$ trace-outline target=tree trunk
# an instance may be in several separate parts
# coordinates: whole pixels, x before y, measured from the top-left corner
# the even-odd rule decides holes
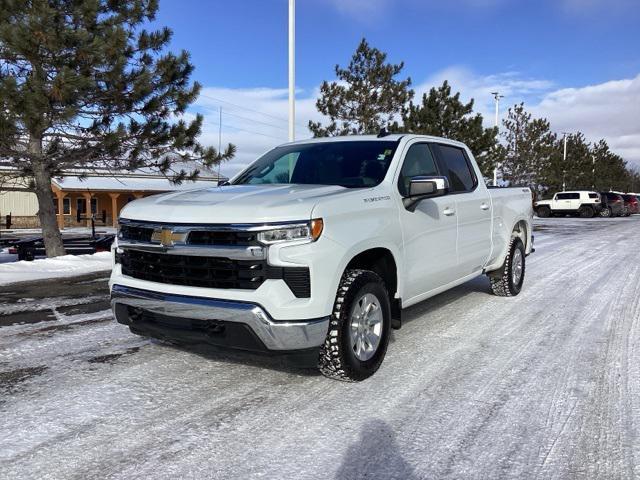
[[[51,186],[51,174],[41,158],[33,162],[34,183],[35,185],[34,191],[37,197],[39,206],[38,213],[47,257],[53,257],[65,254],[62,238],[58,225],[56,217]],[[41,155],[42,151],[41,142],[32,138],[29,144],[30,153],[37,155]]]

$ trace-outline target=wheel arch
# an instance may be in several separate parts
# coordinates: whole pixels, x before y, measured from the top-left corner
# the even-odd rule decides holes
[[[511,237],[516,237],[520,238],[523,243],[525,248],[525,252],[529,252],[529,248],[531,244],[531,236],[530,225],[526,220],[522,219],[517,221],[512,229]]]
[[[379,246],[363,249],[351,255],[342,272],[342,276],[348,269],[358,269],[371,270],[381,277],[387,289],[391,306],[392,320],[392,327],[399,328],[401,324],[401,312],[400,287],[401,277],[397,257],[390,248]]]

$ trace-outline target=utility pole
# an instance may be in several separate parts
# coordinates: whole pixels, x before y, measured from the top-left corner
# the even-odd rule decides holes
[[[569,132],[563,132],[564,139],[563,140],[564,147],[563,148],[563,191],[566,191],[566,171],[567,149],[567,141]]]
[[[289,60],[289,115],[288,119],[289,123],[289,141],[295,141],[295,0],[289,0],[289,30],[288,34]]]
[[[495,127],[499,130],[499,104],[500,98],[504,98],[504,96],[499,94],[499,92],[492,92],[490,93],[494,96],[495,104],[495,124],[494,122]],[[498,167],[494,168],[493,177],[493,186],[497,186],[497,168]]]

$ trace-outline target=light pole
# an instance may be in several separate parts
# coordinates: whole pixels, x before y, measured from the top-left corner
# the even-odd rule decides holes
[[[563,142],[564,146],[563,147],[563,191],[566,191],[566,171],[567,149],[567,141],[569,133],[570,132],[563,132],[564,138]]]
[[[288,61],[289,87],[289,110],[288,121],[289,141],[295,141],[295,0],[289,0],[289,12],[288,51],[289,58]]]
[[[499,131],[499,104],[500,98],[504,98],[504,96],[499,94],[499,92],[492,92],[490,93],[494,96],[495,104],[495,126],[498,130]],[[497,168],[498,167],[494,168],[493,177],[493,186],[497,186]]]

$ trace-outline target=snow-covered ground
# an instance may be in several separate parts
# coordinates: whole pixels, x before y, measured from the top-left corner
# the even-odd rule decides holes
[[[112,264],[111,260],[112,256],[110,252],[99,252],[91,255],[67,255],[58,257],[38,259],[31,261],[20,261],[9,263],[4,263],[0,262],[0,285],[6,285],[19,282],[74,276],[99,271],[110,270]]]
[[[499,298],[487,294],[488,282],[482,277],[407,310],[402,330],[394,331],[386,360],[377,375],[362,383],[346,384],[325,379],[313,372],[288,368],[271,359],[180,348],[134,336],[113,320],[108,308],[106,275],[32,286],[27,289],[0,289],[0,478],[53,478],[362,479],[505,479],[559,478],[574,479],[640,479],[640,217],[621,219],[549,219],[537,222],[536,253],[528,258],[525,287],[518,298]]]

